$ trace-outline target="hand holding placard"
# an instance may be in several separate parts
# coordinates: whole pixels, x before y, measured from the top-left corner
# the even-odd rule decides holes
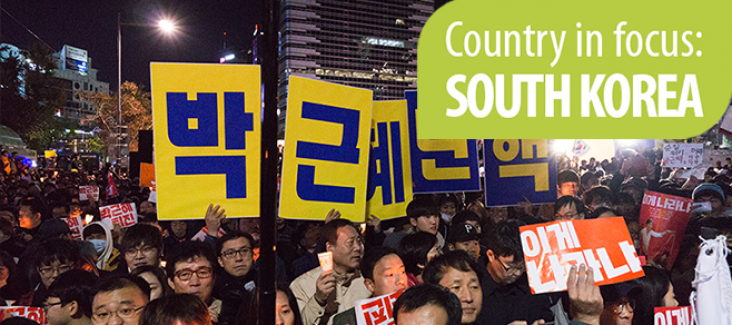
[[[570,314],[572,318],[583,322],[589,324],[599,325],[600,316],[603,310],[603,299],[599,287],[594,284],[594,272],[592,268],[586,268],[583,263],[578,266],[573,264],[569,271],[569,276],[567,282],[568,293],[570,301]]]
[[[325,272],[320,275],[316,281],[316,291],[314,297],[318,303],[322,306],[327,303],[328,297],[331,293],[333,293],[336,287],[336,280],[334,276],[329,272]]]

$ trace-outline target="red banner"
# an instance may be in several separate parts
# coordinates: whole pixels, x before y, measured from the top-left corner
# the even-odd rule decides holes
[[[569,269],[574,264],[584,264],[594,269],[594,279],[597,286],[627,281],[644,275],[642,268],[625,223],[622,217],[586,220],[569,220],[524,226],[520,228],[522,245],[530,287],[534,294],[563,291],[567,289],[566,283]]]
[[[113,176],[111,172],[108,172],[108,179],[106,191],[106,198],[108,199],[113,198],[118,196],[118,190]]]
[[[38,307],[0,307],[0,321],[13,317],[21,317],[29,319],[37,322],[42,325],[47,325],[48,323],[46,316],[42,308]]]
[[[693,203],[692,199],[674,196],[650,191],[646,191],[640,213],[641,239],[640,255],[646,256],[646,260],[649,265],[659,266],[670,270],[678,253],[680,244],[688,223]]]
[[[124,228],[138,223],[138,216],[136,211],[136,207],[134,203],[121,203],[102,207],[99,208],[102,222],[103,222],[112,229],[115,225],[119,225]]]
[[[356,316],[358,325],[394,325],[393,314],[393,304],[403,292],[403,289],[392,294],[368,299],[360,300],[356,302]]]
[[[680,306],[678,307],[658,307],[654,308],[654,325],[691,325],[691,310],[690,306]]]
[[[64,218],[61,219],[67,223],[70,229],[72,239],[81,239],[82,237],[82,233],[83,227],[82,218],[79,216],[76,217]]]

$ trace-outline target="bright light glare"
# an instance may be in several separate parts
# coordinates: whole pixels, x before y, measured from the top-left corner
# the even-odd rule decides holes
[[[171,33],[175,31],[175,26],[172,21],[166,20],[160,20],[158,24],[160,29],[164,32],[169,33]]]
[[[561,139],[556,139],[558,140],[554,140],[553,147],[554,152],[560,154],[567,154],[567,152],[571,150],[574,142],[573,140]]]

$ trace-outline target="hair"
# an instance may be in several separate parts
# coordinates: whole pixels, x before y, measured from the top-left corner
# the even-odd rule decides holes
[[[593,179],[595,179],[599,180],[602,175],[602,172],[598,171],[597,173],[595,172],[589,171],[585,173],[579,178],[581,179],[581,183],[583,184],[587,183]]]
[[[467,221],[475,221],[479,223],[481,221],[479,216],[474,212],[470,210],[464,210],[459,212],[454,216],[452,220],[452,224],[461,224],[466,222]]]
[[[128,228],[123,237],[120,244],[120,253],[125,254],[129,249],[145,244],[157,248],[159,254],[162,250],[162,243],[163,245],[162,235],[158,227],[147,224],[137,224]]]
[[[426,197],[418,197],[410,202],[407,207],[406,211],[408,219],[417,219],[423,216],[439,216],[441,215],[439,207],[435,203],[433,199]]]
[[[34,197],[27,197],[22,200],[19,205],[22,206],[28,206],[31,210],[33,214],[38,213],[40,213],[42,217],[43,216],[47,213],[45,213],[46,208],[45,204],[42,202],[40,198]]]
[[[47,297],[55,297],[59,298],[62,304],[67,304],[75,300],[79,306],[79,310],[87,317],[91,317],[92,313],[91,298],[91,294],[98,279],[94,274],[81,270],[70,270],[60,275],[59,275],[48,289]]]
[[[175,275],[176,263],[183,262],[200,257],[206,258],[209,262],[212,269],[217,265],[216,260],[216,254],[209,244],[198,241],[186,241],[179,244],[168,259],[166,265],[166,272],[169,279],[172,279]]]
[[[581,184],[580,181],[580,176],[573,170],[569,169],[566,169],[559,171],[557,175],[557,185],[561,187],[562,184],[568,182],[576,182],[577,184]]]
[[[97,224],[89,224],[88,226],[84,228],[82,232],[83,236],[81,237],[86,238],[93,235],[98,234],[104,235],[106,238],[106,233],[104,229],[101,225]]]
[[[139,325],[172,325],[179,322],[183,324],[192,325],[211,325],[212,323],[209,314],[208,308],[197,296],[189,294],[175,294],[159,298],[148,303],[141,314],[139,321]]]
[[[150,300],[150,288],[148,283],[142,278],[135,276],[128,276],[126,277],[109,277],[101,279],[97,284],[92,293],[91,297],[92,301],[97,294],[102,293],[109,292],[126,288],[134,288],[140,290],[146,300]]]
[[[554,205],[554,213],[557,214],[561,208],[565,207],[569,207],[572,205],[574,205],[578,214],[586,213],[587,209],[583,201],[577,196],[566,195],[557,199]]]
[[[323,242],[328,243],[332,245],[336,245],[337,241],[338,233],[338,229],[348,226],[352,227],[357,232],[359,232],[355,225],[350,221],[346,219],[336,219],[329,222],[324,226],[322,234],[323,238]]]
[[[463,250],[455,250],[436,257],[428,263],[424,270],[423,279],[425,283],[439,285],[439,283],[447,272],[449,267],[462,272],[473,272],[477,275],[479,275],[479,268],[472,258]]]
[[[71,240],[59,238],[52,238],[42,241],[39,245],[35,259],[35,264],[37,268],[50,265],[57,261],[61,263],[69,263],[76,265],[80,259],[80,246],[71,241]]]
[[[12,278],[12,277],[15,273],[16,268],[16,264],[14,258],[7,251],[1,250],[0,251],[0,267],[4,267],[8,269],[8,279]]]
[[[53,205],[53,209],[59,208],[63,208],[64,209],[66,213],[68,213],[70,212],[70,208],[69,204],[65,203],[57,203]]]
[[[613,199],[614,199],[613,194],[609,187],[603,185],[599,185],[593,187],[589,190],[584,193],[583,196],[584,203],[589,206],[596,202],[600,204],[605,204],[612,205]]]
[[[240,238],[246,238],[251,246],[254,241],[251,235],[247,233],[238,230],[236,231],[228,232],[223,236],[219,238],[216,242],[216,255],[222,255],[221,249],[222,251],[224,244],[228,241]]]
[[[364,279],[374,280],[373,275],[373,271],[376,265],[380,260],[386,256],[391,255],[398,255],[397,251],[393,248],[381,246],[375,246],[368,250],[364,255],[360,263],[360,270],[362,275]]]
[[[603,206],[596,209],[585,219],[595,219],[607,212],[611,212],[612,213],[616,216],[620,216],[620,213],[613,209],[608,207]]]
[[[165,271],[161,267],[148,265],[137,267],[137,268],[129,274],[133,276],[140,277],[140,275],[144,273],[150,273],[154,275],[158,280],[162,288],[163,292],[162,296],[168,296],[174,293],[173,289],[169,286],[166,275]]]
[[[10,317],[8,318],[7,318],[1,322],[0,323],[2,325],[39,325],[39,323],[30,319],[22,317]]]
[[[399,245],[399,249],[400,255],[404,263],[406,271],[416,276],[422,274],[422,269],[417,265],[421,265],[424,267],[427,263],[427,257],[430,250],[437,244],[437,240],[436,236],[430,233],[422,232],[417,232],[403,237]]]
[[[523,261],[523,252],[521,244],[519,227],[524,225],[524,223],[515,219],[510,219],[498,223],[492,230],[486,233],[483,239],[483,244],[487,249],[492,250],[495,255],[504,257],[513,256],[515,262],[519,262]]]
[[[429,305],[435,306],[443,309],[448,317],[447,325],[461,325],[462,311],[461,303],[457,296],[446,289],[440,286],[432,284],[422,284],[407,289],[395,302],[393,308],[393,313],[394,323],[398,325],[398,318],[400,313],[410,313],[424,306]]]
[[[668,273],[662,269],[650,266],[642,266],[645,276],[632,281],[640,287],[640,289],[637,294],[630,298],[635,301],[633,324],[653,324],[654,307],[663,307],[663,299],[669,289],[671,282]]]
[[[6,236],[9,237],[13,236],[13,225],[11,222],[4,218],[0,218],[0,232]]]
[[[294,325],[303,325],[299,307],[295,296],[287,283],[276,283],[276,291],[281,291],[287,295],[288,299],[288,303],[294,315]],[[240,311],[233,325],[247,325],[251,324],[255,325],[259,325],[258,316],[259,304],[258,295],[255,294],[253,298],[254,303],[251,304],[248,317],[243,317],[243,311]]]
[[[635,205],[635,202],[632,196],[626,192],[620,192],[614,195],[613,203],[614,206],[625,204],[628,204]],[[673,193],[666,193],[669,194],[675,194]]]
[[[441,207],[447,203],[451,202],[454,203],[455,207],[458,208],[458,201],[456,197],[452,195],[440,195],[439,198],[438,202],[438,206]]]

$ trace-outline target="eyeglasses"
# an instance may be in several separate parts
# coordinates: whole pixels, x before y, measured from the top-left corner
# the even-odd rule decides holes
[[[134,256],[138,254],[138,252],[142,252],[145,255],[151,255],[156,248],[152,246],[147,245],[140,248],[135,247],[131,248],[128,249],[125,254],[129,256]]]
[[[175,276],[180,280],[185,282],[189,280],[195,272],[198,278],[208,278],[213,275],[212,268],[208,267],[201,267],[196,270],[186,269],[179,270],[175,272]]]
[[[58,273],[56,274],[60,274],[64,273],[68,271],[72,268],[72,265],[67,264],[63,264],[56,267],[50,266],[43,267],[39,268],[39,272],[41,276],[48,278],[48,277],[52,277],[54,273],[54,271]]]
[[[58,305],[62,305],[65,303],[61,302],[57,302],[59,303],[44,303],[42,306],[44,312],[49,312],[47,311],[51,308],[50,307]]]
[[[504,269],[506,273],[506,274],[517,273],[522,273],[525,269],[525,265],[522,264],[519,266],[518,267],[514,266],[509,267],[502,261],[497,257],[496,258]]]
[[[563,215],[559,214],[555,214],[555,220],[565,220],[574,219],[580,214],[578,213],[570,213]]]
[[[245,246],[237,250],[231,249],[230,249],[220,254],[224,257],[228,259],[234,258],[237,254],[243,257],[251,256],[252,255],[252,251],[251,247],[247,246]]]
[[[99,312],[92,314],[92,320],[96,323],[107,323],[111,315],[114,314],[121,318],[130,318],[134,316],[138,312],[144,308],[145,306],[136,307],[132,306],[127,307],[123,307],[119,310],[114,312]]]
[[[627,313],[633,313],[635,306],[634,302],[631,300],[626,300],[624,301],[619,302],[621,303],[614,304],[614,312],[617,314],[622,314],[625,309],[626,304],[628,307]]]

